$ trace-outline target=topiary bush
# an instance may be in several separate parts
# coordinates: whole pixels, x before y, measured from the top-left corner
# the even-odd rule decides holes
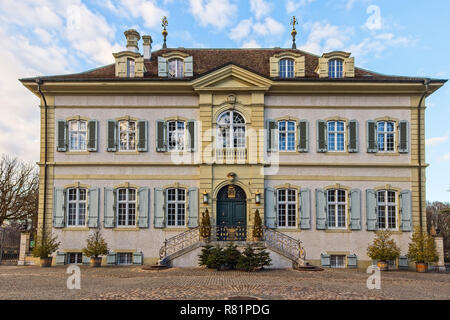
[[[376,232],[376,236],[373,242],[367,249],[367,255],[374,260],[387,261],[396,259],[400,254],[400,250],[393,239],[390,240],[391,232],[385,230],[381,230]]]
[[[407,257],[412,261],[423,263],[437,262],[439,260],[434,239],[432,236],[426,233],[420,232],[420,229],[416,227],[414,232],[410,243],[408,252]]]

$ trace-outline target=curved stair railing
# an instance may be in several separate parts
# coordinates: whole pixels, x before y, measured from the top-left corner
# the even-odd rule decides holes
[[[265,226],[263,230],[263,239],[267,247],[276,252],[288,258],[294,262],[295,266],[305,266],[306,264],[305,257],[306,259],[306,252],[302,245],[302,241],[293,238],[285,234],[274,229],[269,228]]]
[[[170,238],[165,240],[159,252],[160,259],[159,262],[160,265],[167,265],[173,258],[177,257],[190,250],[194,249],[200,245],[200,235],[199,230],[201,228],[197,227],[181,233]]]

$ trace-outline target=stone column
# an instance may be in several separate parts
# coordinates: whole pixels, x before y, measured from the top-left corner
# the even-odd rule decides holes
[[[438,254],[439,259],[436,266],[437,270],[444,272],[446,271],[444,259],[444,238],[442,237],[435,237],[434,239],[436,246],[436,250]]]
[[[25,265],[26,263],[26,257],[29,252],[30,234],[29,232],[22,232],[21,234],[20,243],[20,247],[19,256],[18,265]]]

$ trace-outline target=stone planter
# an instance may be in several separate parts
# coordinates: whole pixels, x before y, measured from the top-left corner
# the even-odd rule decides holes
[[[40,258],[40,266],[43,267],[51,267],[52,261],[52,257],[47,257],[45,258]]]
[[[428,264],[426,263],[420,262],[416,262],[416,272],[423,273],[424,273],[428,272]]]
[[[377,262],[377,266],[379,267],[380,271],[386,271],[390,270],[388,268],[388,263],[385,261],[381,261],[381,260]]]
[[[90,259],[90,263],[91,267],[99,267],[101,266],[102,258],[100,257],[97,258],[93,257]]]

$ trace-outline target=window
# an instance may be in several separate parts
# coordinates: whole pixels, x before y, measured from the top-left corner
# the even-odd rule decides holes
[[[278,143],[280,152],[281,151],[294,151],[295,149],[296,123],[295,121],[279,121],[278,123],[279,137],[279,143]]]
[[[377,192],[377,202],[378,224],[378,229],[397,229],[396,208],[397,204],[396,203],[396,192],[394,191],[382,190]]]
[[[344,151],[345,149],[345,123],[342,121],[330,121],[327,123],[328,127],[328,151]]]
[[[136,226],[136,190],[132,188],[122,188],[117,190],[117,226]]]
[[[183,60],[179,59],[173,59],[169,61],[168,66],[168,73],[169,77],[176,78],[182,78],[183,76],[183,72],[184,64]]]
[[[389,121],[379,121],[381,122],[377,122],[377,141],[378,151],[384,152],[394,151],[395,149],[395,143],[394,145],[395,137],[395,132],[394,130],[395,126],[395,122]]]
[[[330,267],[333,268],[345,268],[345,260],[346,256],[344,255],[331,255],[330,258]]]
[[[67,264],[81,264],[82,262],[82,253],[67,253]]]
[[[87,143],[87,122],[82,120],[72,120],[74,121],[69,121],[69,151],[86,151]]]
[[[136,149],[136,121],[129,121],[125,120],[123,121],[119,121],[119,150],[124,151],[135,151]]]
[[[184,150],[185,146],[185,122],[181,121],[169,121],[167,125],[168,135],[168,147],[169,151],[180,151]]]
[[[186,203],[186,193],[185,189],[175,188],[167,189],[167,225],[175,227],[185,227]]]
[[[297,189],[277,189],[277,203],[278,227],[296,227],[297,198]]]
[[[346,191],[339,189],[331,189],[327,191],[327,201],[328,223],[328,228],[346,228],[346,209],[347,205],[346,200]]]
[[[343,78],[343,61],[339,59],[333,59],[328,61],[328,74],[330,78]]]
[[[291,59],[281,59],[279,62],[279,74],[280,78],[293,78],[294,76],[294,61]]]
[[[135,77],[135,61],[132,59],[127,59],[127,77]]]
[[[117,264],[120,265],[128,265],[132,264],[133,253],[128,253],[129,252],[125,253],[117,253]]]
[[[68,202],[67,211],[68,209],[67,216],[67,226],[85,226],[86,222],[86,216],[87,190],[82,188],[69,188],[67,194],[67,204]]]
[[[226,111],[219,116],[217,121],[218,129],[218,133],[217,139],[219,148],[245,148],[246,144],[245,133],[245,121],[242,115],[235,111]]]

